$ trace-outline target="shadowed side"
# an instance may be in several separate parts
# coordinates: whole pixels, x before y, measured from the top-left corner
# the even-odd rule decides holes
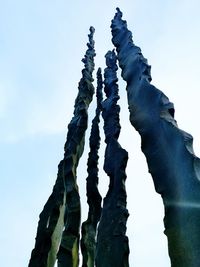
[[[194,154],[192,144],[193,139],[191,135],[179,129],[174,118],[174,109],[173,105],[168,99],[166,95],[151,84],[150,67],[143,56],[139,47],[135,46],[132,40],[132,33],[128,30],[126,21],[122,20],[122,12],[118,9],[111,26],[113,38],[112,39],[113,43],[116,47],[118,54],[119,64],[122,70],[122,77],[127,83],[127,90],[130,119],[131,123],[140,134],[142,142],[142,150],[146,157],[149,169],[153,179],[156,191],[162,196],[165,209],[165,216],[164,220],[165,228],[165,233],[168,239],[169,254],[171,261],[172,267],[191,267],[200,266],[200,204],[200,161]]]

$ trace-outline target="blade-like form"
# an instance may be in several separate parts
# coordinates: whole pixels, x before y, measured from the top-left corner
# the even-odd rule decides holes
[[[56,182],[52,193],[46,203],[40,215],[36,237],[35,247],[32,252],[29,267],[53,267],[55,263],[64,227],[65,227],[66,232],[74,220],[75,230],[74,239],[70,236],[66,242],[62,241],[61,245],[60,260],[62,263],[62,251],[64,254],[67,246],[67,256],[72,261],[78,261],[78,253],[77,249],[79,237],[80,213],[80,207],[78,189],[76,182],[76,169],[84,147],[84,138],[87,125],[87,121],[88,117],[87,112],[88,107],[92,99],[94,93],[92,74],[94,67],[94,63],[93,59],[95,55],[93,36],[94,30],[91,26],[90,31],[88,49],[84,58],[85,67],[82,72],[82,77],[79,84],[79,90],[75,104],[74,116],[69,124],[68,129],[69,129],[65,146],[65,151],[64,158],[60,163],[58,167],[58,173]],[[76,251],[72,254],[72,247]],[[78,266],[72,264],[69,266]]]
[[[117,12],[111,24],[113,39],[112,40],[117,49],[118,54],[119,64],[122,69],[122,77],[127,83],[128,102],[130,114],[130,119],[131,123],[140,134],[142,141],[142,150],[145,154],[150,172],[153,178],[156,191],[162,196],[165,209],[165,216],[164,220],[165,228],[165,233],[168,239],[169,254],[171,261],[172,267],[191,267],[200,266],[200,167],[200,160],[194,154],[192,146],[192,136],[189,134],[179,129],[174,118],[174,106],[162,92],[150,84],[151,79],[150,68],[142,54],[140,48],[134,45],[131,32],[127,28],[127,23],[123,20],[121,11],[117,8]]]
[[[88,48],[84,59],[82,60],[85,66],[85,67],[82,71],[82,78],[79,84],[79,92],[75,102],[74,116],[68,126],[68,131],[67,140],[65,145],[65,149],[63,169],[63,173],[66,195],[66,202],[64,222],[64,229],[57,257],[58,257],[58,267],[77,267],[79,263],[79,249],[80,227],[80,199],[76,176],[76,171],[79,160],[84,150],[85,136],[85,132],[87,128],[88,120],[88,115],[87,111],[94,93],[93,80],[92,75],[94,68],[94,58],[95,54],[93,37],[94,29],[92,26],[90,29]]]

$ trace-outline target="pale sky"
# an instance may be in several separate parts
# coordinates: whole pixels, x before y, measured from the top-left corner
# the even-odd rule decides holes
[[[48,0],[17,0],[0,0],[0,148],[0,166],[1,170],[0,201],[1,218],[0,223],[0,244],[1,266],[10,267],[27,267],[32,248],[33,250],[39,214],[52,190],[56,178],[58,162],[63,158],[63,148],[67,132],[67,126],[71,119],[73,112],[74,101],[77,94],[77,88],[83,66],[81,59],[85,54],[88,30],[92,24],[95,28],[96,56],[95,60],[96,68],[100,67],[105,68],[104,56],[108,50],[112,49],[110,26],[117,5],[122,10],[123,16],[132,32],[135,44],[141,47],[144,56],[152,67],[152,83],[165,93],[175,105],[175,114],[179,127],[192,134],[194,138],[195,152],[199,156],[200,144],[200,125],[199,121],[200,105],[200,87],[199,83],[200,73],[199,63],[200,59],[199,49],[200,45],[200,18],[199,14],[200,6],[200,0],[120,0],[97,0],[74,1],[60,0],[56,1]],[[151,177],[148,173],[146,161],[140,149],[140,137],[129,122],[125,85],[120,76],[120,70],[119,75],[121,118],[121,135],[119,140],[121,144],[129,153],[129,159],[127,169],[127,178],[128,208],[130,214],[127,233],[129,237],[130,247],[130,266],[141,267],[170,267],[168,256],[166,238],[163,232],[163,209],[161,197],[155,192]],[[87,215],[87,208],[85,196],[86,161],[87,161],[89,126],[86,138],[86,149],[78,169],[78,182],[83,203],[82,208],[83,221]],[[100,190],[103,196],[106,192],[108,180],[102,169],[104,150],[104,135],[102,141],[100,168]],[[90,122],[93,117],[95,106],[93,102],[89,110]]]

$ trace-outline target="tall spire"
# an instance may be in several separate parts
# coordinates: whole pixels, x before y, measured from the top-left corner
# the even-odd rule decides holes
[[[79,261],[79,248],[80,226],[80,200],[77,182],[76,171],[79,160],[84,150],[85,136],[85,132],[87,128],[88,120],[88,115],[87,111],[94,94],[93,79],[92,75],[94,68],[94,58],[95,54],[93,37],[94,33],[94,28],[90,27],[89,41],[88,46],[83,62],[85,67],[82,71],[82,77],[79,83],[79,91],[75,103],[74,116],[68,126],[68,132],[65,146],[65,150],[63,168],[63,174],[66,196],[66,201],[64,223],[64,228],[57,258],[58,258],[58,267],[78,267]]]
[[[96,228],[100,218],[101,212],[101,202],[102,198],[98,190],[98,158],[99,160],[98,152],[100,145],[100,135],[99,126],[101,109],[102,97],[102,88],[103,86],[101,70],[100,67],[97,72],[97,92],[96,94],[97,98],[97,102],[96,113],[94,118],[92,122],[92,125],[90,137],[90,150],[88,158],[87,168],[88,172],[87,183],[87,200],[89,207],[88,218],[84,223],[83,221],[81,232],[82,232],[81,247],[83,257],[82,266],[85,267],[94,267],[95,254],[96,248]]]
[[[128,154],[126,150],[123,149],[117,141],[120,133],[119,114],[120,108],[117,102],[119,98],[118,93],[117,77],[116,73],[117,69],[116,61],[117,59],[114,51],[109,51],[106,55],[106,63],[107,67],[104,75],[105,81],[104,81],[106,97],[102,104],[102,113],[104,121],[104,130],[106,139],[105,140],[107,144],[105,154],[104,169],[110,179],[109,190],[104,200],[101,218],[98,229],[96,259],[96,267],[129,267],[128,260],[129,250],[128,243],[128,239],[126,235],[126,223],[128,216],[128,212],[126,208],[126,194],[125,185],[126,175],[125,170],[128,158]]]
[[[92,26],[90,29],[88,48],[83,62],[85,67],[82,72],[82,77],[79,83],[79,91],[75,102],[74,115],[68,127],[67,139],[65,145],[65,150],[64,157],[61,161],[58,167],[58,173],[56,182],[51,195],[47,201],[40,215],[37,232],[35,246],[32,252],[29,267],[53,267],[55,263],[58,250],[59,250],[58,261],[58,266],[69,266],[74,267],[78,266],[78,247],[79,239],[80,217],[80,203],[77,183],[76,180],[76,169],[84,147],[84,141],[88,118],[87,111],[93,96],[94,92],[92,73],[94,69],[94,58],[95,54],[93,37],[94,29]]]
[[[130,119],[131,123],[141,136],[142,144],[142,150],[147,158],[148,167],[153,179],[156,191],[162,196],[165,209],[165,219],[164,217],[165,230],[168,240],[169,255],[171,260],[172,267],[177,267],[200,266],[200,198],[200,160],[194,154],[192,146],[192,136],[189,134],[179,129],[174,118],[174,107],[165,94],[150,84],[151,78],[150,71],[150,67],[141,52],[140,48],[134,45],[131,32],[127,28],[127,23],[123,20],[121,11],[118,9],[111,26],[113,38],[112,39],[113,43],[116,47],[118,54],[119,64],[122,69],[122,77],[127,83],[128,102],[130,114]]]

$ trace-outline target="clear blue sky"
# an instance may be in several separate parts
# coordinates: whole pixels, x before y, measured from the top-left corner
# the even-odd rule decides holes
[[[99,66],[104,68],[104,56],[108,49],[112,49],[110,26],[110,22],[114,15],[116,6],[120,7],[128,24],[129,28],[133,33],[134,42],[141,47],[143,54],[152,66],[152,83],[165,93],[175,105],[176,111],[176,118],[180,127],[193,135],[195,140],[195,151],[198,156],[200,148],[199,100],[200,96],[200,87],[199,83],[200,71],[199,65],[200,59],[199,49],[200,45],[200,18],[199,14],[200,6],[199,0],[169,0],[165,1],[155,0],[91,1],[62,1],[43,0],[27,1],[1,0],[0,5],[0,140],[0,166],[1,170],[0,187],[0,208],[1,212],[0,229],[0,244],[1,266],[10,267],[27,267],[34,241],[39,215],[52,189],[57,173],[57,166],[63,155],[63,148],[67,131],[67,126],[72,116],[74,102],[77,92],[77,87],[83,65],[81,59],[85,52],[89,26],[93,25],[96,29],[95,37],[96,45],[96,70]],[[127,171],[128,208],[130,215],[128,222],[128,233],[130,241],[130,266],[143,267],[169,267],[166,238],[163,233],[163,210],[161,198],[154,191],[153,183],[149,174],[145,159],[140,149],[140,139],[138,135],[130,124],[128,118],[125,84],[120,78],[120,96],[122,132],[120,138],[121,145],[129,152],[129,161]],[[86,163],[87,157],[87,152],[81,160],[78,172],[78,178],[81,195],[85,194]],[[100,174],[100,190],[105,196],[107,180],[106,176],[101,169]],[[87,205],[83,204],[83,220],[87,214]],[[89,110],[90,120],[94,114],[94,104]],[[102,168],[103,152],[102,147],[100,168]],[[88,144],[86,140],[86,153]]]

